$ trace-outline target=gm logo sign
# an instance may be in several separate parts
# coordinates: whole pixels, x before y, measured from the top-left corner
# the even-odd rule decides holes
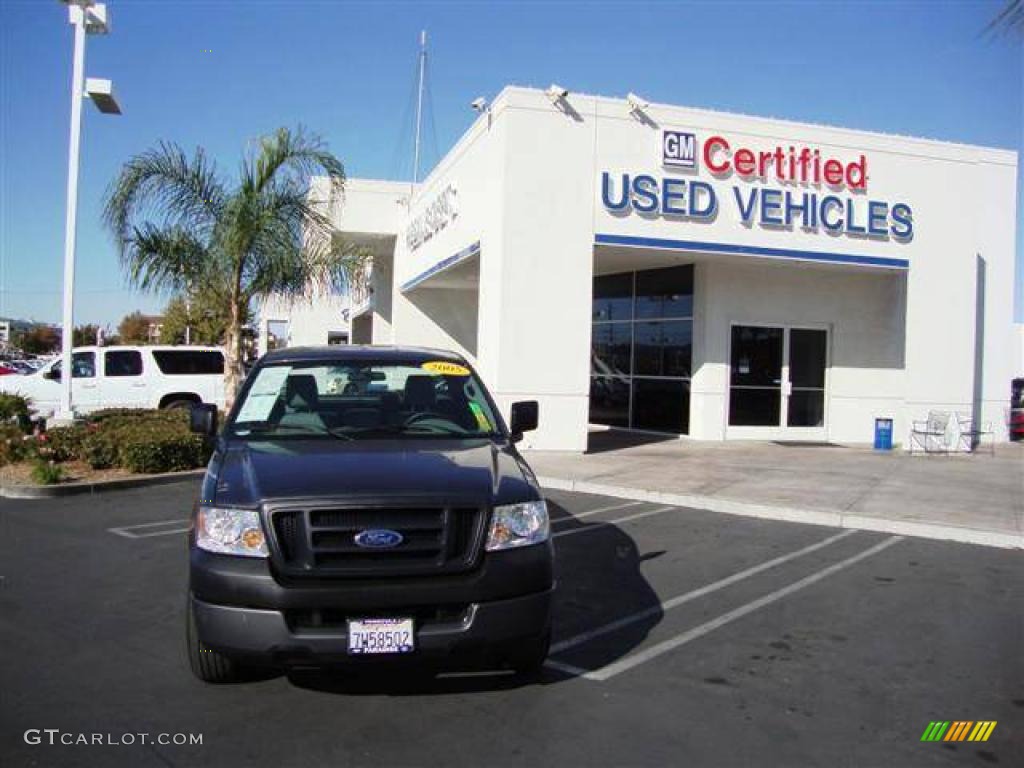
[[[692,169],[697,167],[695,134],[686,132],[664,130],[662,138],[663,165]]]

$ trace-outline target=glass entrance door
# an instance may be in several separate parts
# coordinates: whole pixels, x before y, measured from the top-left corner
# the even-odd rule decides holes
[[[786,422],[787,427],[812,428],[825,428],[825,381],[827,362],[827,331],[818,329],[793,328],[788,330],[788,393],[785,398]]]
[[[731,330],[729,418],[730,435],[740,437],[784,437],[808,439],[826,439],[825,411],[828,358],[828,333],[827,329],[774,326],[734,325]]]
[[[784,334],[784,328],[752,326],[733,326],[731,344],[731,368],[729,422],[730,426],[779,426],[781,414]]]

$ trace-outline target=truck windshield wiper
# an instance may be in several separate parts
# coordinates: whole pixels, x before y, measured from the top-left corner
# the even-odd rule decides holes
[[[401,435],[421,437],[444,437],[477,438],[493,436],[494,433],[473,433],[462,431],[417,425],[408,426],[396,425],[382,425],[362,427],[339,428],[339,432],[348,436],[367,436],[378,435],[397,436]]]
[[[348,440],[354,439],[349,435],[340,431],[303,424],[259,424],[245,427],[241,430],[234,429],[235,435],[242,436],[253,434],[263,436],[268,436],[279,432],[294,431],[311,434],[331,436],[337,439]]]

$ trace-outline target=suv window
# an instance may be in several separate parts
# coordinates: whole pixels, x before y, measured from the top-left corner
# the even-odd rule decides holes
[[[224,374],[224,361],[222,353],[217,351],[187,350],[154,350],[152,353],[155,360],[162,373],[169,375]]]
[[[143,367],[141,352],[135,350],[112,350],[105,353],[104,362],[104,376],[112,377],[141,376]]]
[[[78,352],[72,354],[72,378],[91,378],[95,376],[95,354],[92,352]],[[51,369],[58,379],[60,378],[62,361],[58,360]]]

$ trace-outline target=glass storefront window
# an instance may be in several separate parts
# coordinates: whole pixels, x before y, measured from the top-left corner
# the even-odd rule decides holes
[[[632,405],[633,427],[637,429],[684,434],[688,433],[689,407],[690,398],[689,394],[690,382],[686,380],[670,379],[648,379],[639,377],[633,379]]]
[[[630,380],[626,378],[620,378],[604,376],[592,376],[591,380],[590,393],[590,421],[610,426],[623,427],[629,427],[630,391]]]
[[[684,266],[644,271],[636,273],[636,293],[635,314],[637,319],[648,318],[685,318],[692,317],[693,294],[693,266]]]
[[[592,375],[629,375],[631,371],[631,345],[632,323],[602,323],[593,325],[592,348]]]
[[[592,320],[598,322],[632,320],[633,292],[633,273],[596,276],[594,282],[592,308]]]
[[[651,322],[637,322],[634,327],[635,363],[635,374],[640,375],[682,377],[689,377],[692,348],[692,320]]]
[[[599,276],[594,279],[590,421],[597,424],[682,434],[688,433],[690,383],[692,351],[693,266],[685,266]]]

